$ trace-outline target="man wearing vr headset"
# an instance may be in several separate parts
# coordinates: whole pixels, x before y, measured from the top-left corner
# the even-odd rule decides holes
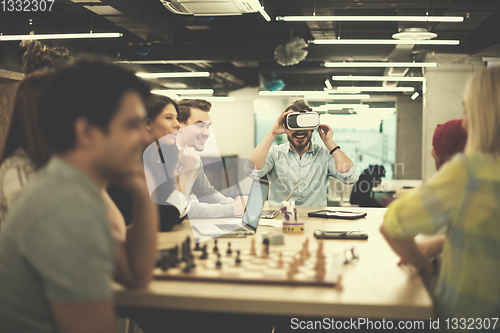
[[[331,127],[325,124],[319,124],[319,117],[304,100],[300,99],[296,101],[280,114],[269,131],[250,156],[249,161],[245,167],[246,172],[260,178],[267,175],[270,182],[269,204],[279,206],[296,187],[295,193],[291,196],[290,200],[295,200],[295,204],[299,206],[327,206],[326,190],[328,186],[328,177],[331,176],[336,178],[344,184],[354,184],[358,179],[358,172],[351,159],[337,145],[333,139],[333,131]],[[318,127],[318,133],[325,146],[321,146],[311,142],[313,129]],[[274,139],[285,132],[288,137],[288,143],[272,146]]]

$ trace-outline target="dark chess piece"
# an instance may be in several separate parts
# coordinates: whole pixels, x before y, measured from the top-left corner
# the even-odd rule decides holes
[[[228,247],[227,252],[226,252],[229,257],[232,253],[231,247],[231,243],[229,241],[228,243]]]
[[[220,254],[218,254],[218,261],[216,263],[216,268],[219,269],[221,268],[222,264],[221,260],[220,259]]]
[[[202,249],[200,246],[198,240],[197,242],[198,238],[197,240],[196,238],[194,251],[201,251]]]
[[[163,254],[162,255],[159,261],[158,260],[158,265],[161,269],[162,271],[166,271],[169,269],[170,263],[170,256],[168,252],[167,252]]]
[[[180,247],[176,246],[174,248],[169,250],[170,252],[171,257],[170,262],[170,267],[176,267],[178,266],[180,262],[178,257],[179,253],[179,248]]]
[[[214,253],[218,253],[218,249],[217,245],[218,241],[216,240],[214,240],[214,246],[213,251]]]
[[[192,268],[194,268],[193,257],[190,257],[187,261],[185,266],[183,270],[184,273],[187,273],[191,272]]]
[[[268,238],[266,238],[263,241],[264,246],[265,244],[265,251],[268,256],[269,254],[269,246],[270,242]]]
[[[207,245],[205,244],[202,249],[202,253],[200,257],[199,258],[199,259],[204,260],[208,258]]]
[[[242,262],[240,258],[240,252],[239,249],[237,252],[237,256],[235,260],[236,265],[238,265]]]

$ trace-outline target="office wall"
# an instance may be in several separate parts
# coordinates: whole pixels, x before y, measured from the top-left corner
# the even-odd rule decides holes
[[[212,102],[213,107],[210,112],[214,136],[218,145],[221,156],[236,155],[241,158],[248,158],[254,149],[254,119],[253,102],[258,90],[257,88],[244,88],[231,93],[227,96],[236,97],[236,102]]]
[[[422,155],[422,180],[426,181],[436,173],[435,169],[434,160],[431,155],[433,134],[437,125],[453,119],[463,118],[464,114],[462,103],[464,90],[468,79],[475,72],[485,67],[485,64],[480,55],[474,56],[451,54],[428,54],[426,57],[426,62],[438,62],[437,68],[427,68],[424,73],[426,81],[426,92],[423,96]]]
[[[409,95],[399,95],[396,104],[397,109],[396,116],[397,116],[396,135],[396,164],[394,172],[394,179],[421,179],[422,175],[422,97],[412,101]]]

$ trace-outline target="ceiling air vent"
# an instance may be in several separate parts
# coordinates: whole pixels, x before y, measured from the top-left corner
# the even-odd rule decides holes
[[[261,6],[259,0],[194,0],[160,0],[165,7],[170,11],[176,14],[203,16],[221,16],[240,15],[244,13],[253,13],[258,12]]]

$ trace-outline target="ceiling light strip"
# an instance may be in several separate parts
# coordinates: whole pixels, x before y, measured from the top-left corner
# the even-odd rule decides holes
[[[259,9],[259,11],[266,21],[271,21],[271,18],[265,10],[264,7],[261,6]]]
[[[437,67],[437,63],[428,63],[406,62],[325,62],[324,66],[328,68],[355,68],[372,67],[376,68],[393,67],[403,68],[410,67],[414,68],[433,67]]]
[[[277,16],[276,21],[300,22],[313,21],[354,21],[377,22],[463,22],[465,17],[459,16]]]
[[[395,82],[399,81],[410,82],[424,82],[426,78],[422,77],[403,77],[381,76],[332,76],[332,80],[337,81],[384,81]]]
[[[214,89],[172,89],[164,90],[166,89],[162,89],[160,90],[152,90],[151,92],[156,94],[160,94],[181,95],[210,95],[214,93]]]
[[[459,45],[461,41],[457,40],[406,40],[384,39],[317,39],[313,40],[310,40],[309,43],[320,45],[394,45],[398,44],[413,45]]]
[[[340,86],[342,87],[337,87],[337,91],[342,92],[353,92],[357,93],[362,92],[412,92],[416,89],[413,87],[364,87],[358,86],[360,87],[352,86]]]
[[[346,109],[361,110],[366,109],[366,110],[370,108],[369,105],[365,104],[326,104],[315,108],[315,109],[319,111],[340,110]]]
[[[74,33],[70,34],[50,34],[28,35],[0,35],[0,41],[10,41],[33,40],[39,40],[62,39],[74,39],[97,38],[118,38],[124,35],[121,33]]]
[[[321,91],[259,91],[259,96],[278,96],[282,97],[291,96],[303,96],[311,98],[339,99],[349,99],[353,100],[358,99],[369,99],[371,95],[363,94],[330,94],[329,92]]]
[[[185,78],[204,77],[209,77],[211,73],[207,72],[172,72],[170,73],[137,73],[136,75],[142,78]]]

